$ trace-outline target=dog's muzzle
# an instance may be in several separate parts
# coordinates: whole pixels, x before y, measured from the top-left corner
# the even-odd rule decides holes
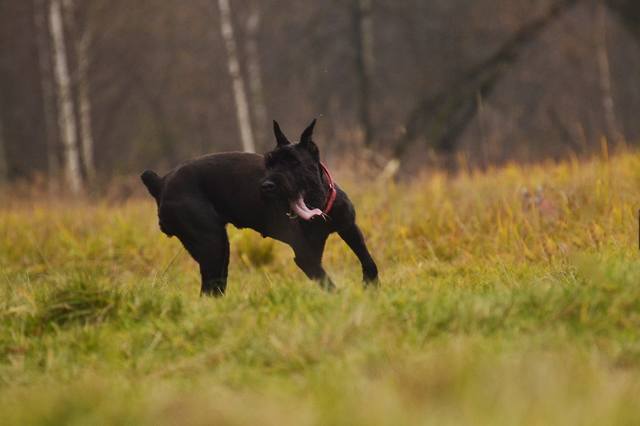
[[[273,181],[266,179],[268,180],[263,180],[260,186],[261,192],[265,195],[272,195],[276,192],[277,186]]]
[[[278,194],[278,186],[275,182],[270,179],[264,179],[260,184],[260,191],[264,197],[275,198]]]

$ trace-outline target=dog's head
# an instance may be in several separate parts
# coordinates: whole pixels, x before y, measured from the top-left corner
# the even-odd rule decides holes
[[[261,193],[270,200],[278,200],[286,204],[292,214],[305,220],[309,220],[322,214],[321,209],[326,199],[327,191],[323,182],[318,148],[312,139],[316,119],[304,130],[298,143],[291,143],[283,133],[278,123],[274,121],[274,131],[277,145],[275,149],[265,154],[265,164],[267,172],[261,183]]]

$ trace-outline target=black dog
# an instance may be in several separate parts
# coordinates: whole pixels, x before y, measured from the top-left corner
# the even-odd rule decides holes
[[[218,296],[224,294],[228,275],[229,247],[226,226],[229,222],[239,228],[250,228],[262,234],[289,244],[294,250],[296,263],[309,278],[319,281],[322,287],[329,290],[335,287],[322,267],[321,260],[326,240],[331,233],[337,232],[355,253],[362,264],[365,283],[377,283],[377,267],[366,246],[362,233],[356,224],[354,207],[345,193],[333,181],[328,171],[320,161],[318,148],[312,140],[315,121],[302,133],[299,144],[291,144],[274,121],[274,129],[278,147],[264,156],[245,153],[225,153],[208,155],[186,162],[162,178],[152,171],[145,171],[140,177],[157,203],[160,229],[169,236],[177,236],[191,256],[199,263],[202,281],[201,294]]]

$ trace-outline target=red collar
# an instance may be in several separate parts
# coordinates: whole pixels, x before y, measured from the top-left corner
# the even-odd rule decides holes
[[[337,195],[337,191],[331,175],[329,171],[323,163],[320,163],[320,167],[325,177],[328,182],[329,192],[325,206],[322,213],[328,216],[332,209]]]

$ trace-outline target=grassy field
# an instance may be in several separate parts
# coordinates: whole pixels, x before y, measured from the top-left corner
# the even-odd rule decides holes
[[[382,288],[372,291],[362,290],[358,262],[336,236],[329,241],[324,264],[341,290],[335,294],[323,294],[294,267],[289,249],[243,230],[231,232],[232,257],[228,295],[220,300],[200,298],[197,268],[175,239],[164,238],[157,229],[155,206],[150,199],[131,200],[118,206],[86,202],[11,201],[0,209],[0,423],[4,425],[97,425],[104,424],[191,425],[258,424],[263,425],[548,424],[640,424],[640,262],[638,250],[637,210],[640,206],[640,154],[622,154],[609,159],[525,167],[514,166],[449,179],[436,174],[402,184],[345,176],[339,179],[359,207],[359,218],[381,270]]]

